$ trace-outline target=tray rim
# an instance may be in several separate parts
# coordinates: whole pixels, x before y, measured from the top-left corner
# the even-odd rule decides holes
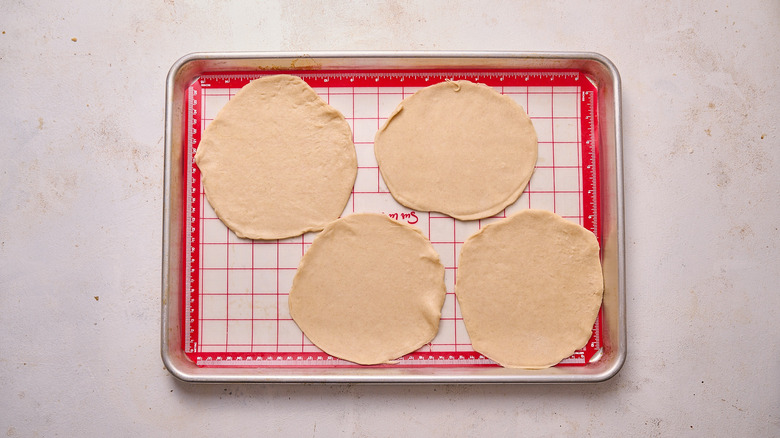
[[[625,294],[624,206],[623,193],[621,91],[620,77],[616,67],[607,57],[594,52],[456,51],[316,51],[312,52],[194,52],[179,58],[169,70],[166,82],[163,215],[161,298],[161,357],[166,368],[176,378],[186,382],[261,383],[591,383],[607,381],[620,371],[627,357]],[[543,62],[566,61],[584,61],[598,64],[605,70],[611,82],[609,103],[613,110],[614,125],[610,134],[614,142],[615,215],[617,287],[617,350],[608,366],[599,372],[590,374],[566,372],[572,368],[560,367],[533,371],[502,368],[333,368],[301,369],[248,367],[214,368],[196,367],[182,354],[177,354],[169,338],[173,331],[169,321],[172,312],[179,311],[173,306],[170,294],[181,292],[171,290],[171,202],[175,200],[171,192],[174,115],[176,87],[180,84],[188,66],[198,61],[247,60],[274,60],[329,59],[334,60],[379,59],[383,60],[404,59],[494,59],[498,60],[519,59]],[[256,373],[260,369],[273,372]],[[185,81],[194,80],[196,73]],[[312,70],[305,66],[299,70]]]

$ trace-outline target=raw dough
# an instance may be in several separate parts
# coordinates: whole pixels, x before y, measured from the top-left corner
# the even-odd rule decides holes
[[[594,323],[602,301],[603,280],[599,256],[599,244],[593,233],[550,212],[539,210],[524,210],[508,218],[486,226],[466,240],[461,251],[455,290],[465,325],[475,350],[506,367],[537,369],[549,367],[568,357],[587,343],[591,336]]]
[[[310,248],[305,254],[295,275],[289,297],[290,314],[309,339],[328,354],[363,365],[386,363],[416,350],[432,340],[437,331],[445,295],[444,268],[431,244],[418,229],[379,214],[363,213],[347,216],[331,223],[315,238]]]
[[[206,196],[220,219],[240,237],[256,239],[273,239],[290,237],[319,230],[342,213],[350,195],[357,173],[357,159],[350,128],[342,114],[327,104],[300,78],[289,75],[273,75],[256,79],[245,86],[225,105],[206,129],[196,153],[195,160],[201,172]]]
[[[462,220],[472,220],[492,216],[517,200],[526,186],[533,172],[538,152],[536,131],[522,107],[509,98],[484,85],[461,80],[456,82],[444,82],[422,89],[402,102],[375,136],[375,153],[379,168],[386,184],[392,195],[399,203],[417,211],[437,211]]]

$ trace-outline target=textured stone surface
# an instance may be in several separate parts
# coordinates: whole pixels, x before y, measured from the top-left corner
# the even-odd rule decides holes
[[[0,302],[0,430],[6,436],[99,436],[119,430],[129,436],[208,435],[265,432],[275,436],[464,435],[477,431],[486,436],[535,435],[640,436],[771,436],[780,434],[780,346],[778,342],[780,211],[780,134],[777,121],[780,103],[780,4],[774,1],[616,4],[612,1],[533,3],[486,1],[467,6],[454,2],[394,1],[379,5],[348,2],[267,2],[185,1],[77,2],[3,1],[0,40]],[[192,51],[265,50],[350,50],[575,50],[600,52],[615,62],[622,76],[626,214],[628,361],[616,378],[598,385],[522,386],[335,386],[189,385],[178,382],[164,370],[159,353],[164,88],[167,71],[177,58]]]

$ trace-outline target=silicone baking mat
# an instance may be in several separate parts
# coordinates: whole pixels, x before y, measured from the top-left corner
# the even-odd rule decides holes
[[[535,71],[485,70],[385,71],[278,71],[271,73],[218,73],[202,75],[187,89],[185,163],[188,179],[183,196],[185,206],[184,269],[183,350],[198,366],[263,366],[286,367],[359,366],[325,354],[309,341],[288,314],[288,294],[299,262],[317,233],[275,241],[238,239],[216,216],[205,197],[194,157],[203,129],[242,86],[263,74],[291,73],[302,78],[328,103],[343,113],[352,129],[359,167],[353,191],[342,215],[358,212],[379,212],[417,227],[429,238],[444,264],[447,293],[437,336],[428,344],[401,359],[391,367],[440,366],[451,367],[498,366],[473,350],[454,295],[458,258],[463,241],[483,226],[524,208],[547,209],[594,232],[600,241],[598,198],[596,88],[581,72],[569,70]],[[476,221],[459,221],[441,214],[408,210],[393,199],[383,181],[373,153],[373,136],[401,101],[423,87],[447,80],[462,79],[485,84],[518,102],[530,116],[539,137],[539,154],[535,172],[521,198],[494,217]],[[581,366],[598,356],[601,348],[600,312],[587,345],[557,366]]]

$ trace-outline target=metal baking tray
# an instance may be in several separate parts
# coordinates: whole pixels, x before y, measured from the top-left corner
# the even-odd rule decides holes
[[[189,382],[343,383],[558,383],[597,382],[609,379],[622,368],[626,355],[624,236],[622,178],[621,93],[619,72],[607,58],[595,53],[553,52],[326,52],[309,53],[245,52],[237,53],[193,53],[175,62],[167,76],[165,127],[165,174],[163,215],[161,352],[164,364],[175,377]],[[229,339],[221,346],[204,347],[192,333],[208,333],[196,320],[203,315],[206,299],[196,289],[199,261],[205,260],[192,243],[206,234],[195,231],[208,210],[193,173],[192,153],[208,117],[204,101],[227,100],[242,84],[260,75],[278,72],[297,74],[335,102],[339,96],[351,96],[353,111],[359,98],[381,108],[382,90],[400,94],[396,100],[436,81],[461,78],[484,82],[507,93],[520,89],[515,98],[525,98],[525,109],[535,118],[528,105],[549,101],[550,115],[537,114],[539,126],[554,125],[560,139],[575,120],[576,151],[579,189],[572,204],[562,194],[557,208],[578,204],[573,217],[600,237],[605,288],[603,302],[590,347],[562,365],[542,370],[509,369],[490,365],[490,361],[470,350],[461,326],[460,344],[457,337],[458,319],[454,296],[450,301],[448,328],[456,331],[455,341],[432,342],[429,351],[405,357],[395,366],[358,366],[324,356],[300,334],[299,353],[280,351],[280,316],[280,293],[277,274],[276,352],[253,354],[254,343],[245,349],[247,354],[231,352]],[[531,182],[528,197],[517,202],[540,202],[559,199],[555,187],[545,192],[543,174],[556,170],[554,158],[550,169],[536,169],[540,180]],[[447,218],[403,210],[394,217],[416,221],[424,214],[430,240],[435,241],[430,224]],[[354,113],[345,114],[353,127],[358,147],[358,126],[365,126],[365,119]],[[225,233],[224,248],[246,243],[256,250],[256,242],[239,242]],[[552,108],[555,103],[556,113],[570,105],[573,113],[556,121]],[[311,240],[305,236],[295,243],[302,254]],[[376,194],[386,196],[377,171]],[[368,123],[380,123],[381,115],[374,113]],[[454,237],[451,243],[454,255],[458,238]],[[557,168],[560,176],[572,169]],[[213,321],[227,320],[227,312]],[[550,139],[550,150],[556,150],[555,141]],[[367,132],[359,135],[369,144]],[[559,151],[559,163],[567,158]],[[216,300],[229,298],[214,294]],[[196,311],[202,298],[201,313]]]

